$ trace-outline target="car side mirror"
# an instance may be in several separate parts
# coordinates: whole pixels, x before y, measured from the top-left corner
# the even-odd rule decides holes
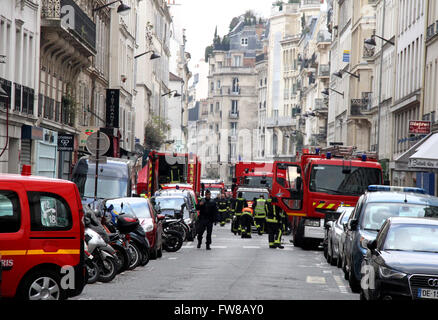
[[[370,240],[367,244],[367,248],[372,251],[375,251],[377,247],[377,241],[375,240],[371,241]]]
[[[325,229],[328,230],[333,227],[333,221],[328,221],[325,225]]]
[[[352,231],[356,231],[358,226],[358,220],[350,220],[348,223],[348,229]]]
[[[157,217],[158,220],[160,221],[165,219],[165,216],[160,214],[158,214]]]
[[[344,223],[343,226],[343,230],[346,231],[347,229],[347,223]]]

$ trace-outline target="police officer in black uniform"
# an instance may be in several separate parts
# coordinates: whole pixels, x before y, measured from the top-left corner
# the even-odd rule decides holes
[[[199,208],[200,212],[197,225],[198,228],[197,233],[198,243],[197,248],[201,247],[203,235],[205,231],[207,231],[206,242],[206,249],[211,251],[210,245],[212,241],[211,237],[213,228],[213,224],[217,223],[218,219],[218,212],[217,205],[215,200],[211,199],[211,193],[208,189],[205,194],[205,198],[200,201]]]

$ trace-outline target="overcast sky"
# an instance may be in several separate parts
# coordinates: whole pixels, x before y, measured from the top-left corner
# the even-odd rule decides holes
[[[212,43],[214,32],[217,25],[218,33],[221,37],[229,32],[229,25],[233,17],[243,14],[248,10],[252,10],[257,16],[268,18],[271,11],[272,4],[275,0],[175,0],[175,3],[180,5],[171,6],[171,14],[174,20],[175,27],[186,28],[187,46],[186,50],[192,55],[192,63],[196,62],[204,57],[205,48]]]

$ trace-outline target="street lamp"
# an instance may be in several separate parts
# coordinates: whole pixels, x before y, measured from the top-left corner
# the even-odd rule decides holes
[[[394,42],[391,41],[379,36],[374,34],[375,35],[372,35],[370,39],[367,39],[363,42],[366,42],[364,43],[370,46],[376,46],[376,44],[375,37],[376,37],[386,42],[392,44],[390,45],[395,45]]]
[[[165,96],[168,95],[170,96],[174,91],[175,93],[173,96],[174,98],[177,97],[181,97],[181,94],[178,93],[177,90],[173,90],[173,91],[171,91],[162,95],[163,98]]]
[[[354,77],[360,80],[360,75],[358,75],[351,73],[348,71],[344,70],[340,70],[340,71],[334,73],[333,75],[339,78],[342,78],[342,75],[344,72],[349,74]]]
[[[150,60],[152,60],[156,59],[161,58],[159,55],[155,54],[156,53],[152,50],[145,52],[141,54],[135,56],[134,59],[136,59],[142,56],[147,54],[148,53],[152,52],[153,53],[150,58]]]
[[[328,96],[329,94],[329,90],[331,90],[339,94],[340,96],[341,94],[344,98],[344,94],[342,91],[342,93],[334,89],[330,88],[325,88],[327,89],[324,89],[321,93]]]
[[[117,9],[117,13],[118,13],[123,16],[125,16],[129,14],[129,11],[131,8],[123,3],[124,2],[120,0],[116,0],[100,7],[93,9],[93,13],[105,8],[115,3],[120,2],[120,4],[118,8]]]

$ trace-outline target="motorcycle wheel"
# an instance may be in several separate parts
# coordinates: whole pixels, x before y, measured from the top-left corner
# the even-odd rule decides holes
[[[142,254],[138,247],[135,243],[130,243],[128,248],[130,253],[131,259],[130,264],[128,270],[132,270],[136,268],[140,263],[142,258]]]
[[[150,260],[149,250],[147,248],[146,250],[142,252],[142,256],[140,264],[140,266],[146,266]]]
[[[116,250],[116,255],[118,259],[120,262],[120,268],[118,269],[118,273],[120,273],[127,270],[129,268],[130,258],[128,253],[124,252],[121,250]]]
[[[170,230],[166,232],[165,242],[163,244],[163,249],[167,251],[168,252],[175,252],[179,250],[182,246],[183,242],[183,239],[179,233],[172,230]]]
[[[116,260],[112,257],[108,257],[101,261],[100,270],[100,272],[98,277],[98,281],[105,283],[111,282],[115,277],[117,274],[117,264]]]
[[[85,263],[86,265],[87,273],[88,275],[87,284],[92,284],[98,281],[99,276],[100,272],[98,264],[94,261],[89,259],[87,259]]]

